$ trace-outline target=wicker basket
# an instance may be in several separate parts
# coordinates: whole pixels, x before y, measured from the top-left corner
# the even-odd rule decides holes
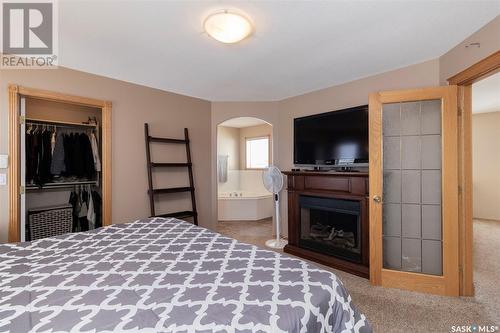
[[[71,232],[73,220],[72,211],[73,209],[71,205],[64,205],[66,206],[49,207],[39,208],[29,211],[29,228],[30,239],[35,240],[60,235]]]

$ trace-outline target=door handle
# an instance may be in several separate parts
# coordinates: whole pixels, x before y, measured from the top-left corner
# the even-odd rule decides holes
[[[373,195],[373,201],[377,203],[381,203],[382,200],[380,196],[379,195],[375,195],[374,197]]]

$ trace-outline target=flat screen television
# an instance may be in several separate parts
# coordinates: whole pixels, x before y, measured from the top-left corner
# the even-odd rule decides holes
[[[306,166],[366,166],[368,162],[368,105],[356,107],[309,116],[294,119],[294,164]]]

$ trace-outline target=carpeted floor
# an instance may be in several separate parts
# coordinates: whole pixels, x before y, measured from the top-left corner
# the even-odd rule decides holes
[[[474,221],[474,252],[475,268],[474,272],[476,296],[455,298],[430,295],[393,289],[371,286],[368,280],[347,273],[323,266],[326,269],[333,271],[345,284],[358,308],[364,313],[373,325],[376,332],[451,332],[453,325],[500,325],[500,222]],[[253,222],[219,222],[217,231],[228,236],[244,242],[263,246],[272,233],[272,228],[270,219]]]

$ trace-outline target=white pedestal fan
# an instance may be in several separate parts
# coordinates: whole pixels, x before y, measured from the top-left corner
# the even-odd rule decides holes
[[[276,249],[283,249],[288,242],[280,237],[280,233],[279,194],[283,186],[283,176],[281,172],[276,166],[271,166],[263,172],[263,182],[264,186],[269,192],[273,193],[273,197],[275,206],[276,222],[275,220],[276,228],[276,238],[266,241],[266,246]]]

